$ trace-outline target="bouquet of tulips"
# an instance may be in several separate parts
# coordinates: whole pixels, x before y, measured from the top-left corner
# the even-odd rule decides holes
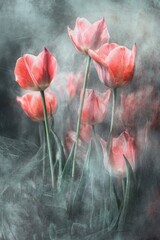
[[[43,212],[46,197],[50,197],[50,204],[48,208],[51,213],[44,225],[43,230],[33,234],[32,239],[66,240],[71,239],[99,239],[131,239],[125,237],[130,228],[128,223],[131,218],[137,199],[137,194],[139,187],[136,171],[142,171],[141,164],[137,161],[146,149],[149,131],[155,125],[156,117],[153,113],[153,107],[149,106],[146,100],[154,95],[154,89],[148,85],[145,89],[131,90],[129,94],[124,91],[132,81],[135,72],[136,52],[136,43],[131,50],[124,46],[109,42],[110,37],[104,18],[92,24],[86,18],[77,18],[74,30],[68,28],[68,34],[70,39],[78,52],[86,58],[86,70],[77,74],[72,72],[66,76],[66,85],[57,90],[59,98],[55,96],[53,83],[56,76],[58,63],[56,59],[46,48],[37,56],[29,54],[25,54],[17,60],[14,72],[16,80],[20,87],[28,91],[25,95],[17,97],[17,101],[27,116],[38,123],[44,123],[40,133],[42,150],[41,157],[38,176],[42,179],[42,186],[35,186],[35,201],[41,202]],[[58,127],[66,129],[61,137],[57,131],[54,117],[60,104],[60,100],[67,92],[68,98],[65,107],[66,117],[62,119],[64,126]],[[98,81],[98,77],[104,90],[100,92],[87,87],[92,82]],[[37,188],[41,188],[41,196],[36,196]],[[95,72],[94,80],[91,71],[91,66]],[[136,123],[138,116],[142,116],[140,122]],[[138,131],[134,124],[138,124],[140,130]],[[142,109],[148,109],[147,115]]]

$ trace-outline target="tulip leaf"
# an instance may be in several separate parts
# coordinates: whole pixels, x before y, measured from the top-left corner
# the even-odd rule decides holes
[[[118,224],[118,230],[123,230],[123,229],[128,212],[132,206],[132,202],[133,203],[136,191],[135,181],[135,177],[131,166],[127,158],[123,155],[125,160],[127,171],[126,182],[124,187],[125,193],[124,191],[124,196],[122,208],[120,215],[119,221]]]
[[[57,236],[56,231],[56,227],[52,222],[49,226],[49,228],[48,228],[50,240],[56,240],[57,237],[55,236]]]
[[[62,171],[64,167],[66,161],[65,159],[65,155],[63,149],[63,147],[60,140],[56,134],[53,130],[50,130],[54,138],[55,143],[57,152],[56,155],[56,160],[54,168],[55,166],[55,168],[58,167],[58,176],[57,185],[59,190],[60,190],[61,182],[62,175]]]
[[[110,176],[110,202],[109,217],[108,215],[109,224],[108,231],[114,231],[112,230],[116,229],[120,213],[119,210],[118,204],[119,200],[114,187],[112,176]]]
[[[82,198],[85,187],[87,181],[88,175],[89,164],[91,151],[92,143],[90,142],[87,152],[86,157],[85,159],[83,168],[82,173],[80,178],[79,183],[76,190],[75,195],[74,193],[72,208],[74,213],[74,209],[77,209],[77,204],[81,203]]]

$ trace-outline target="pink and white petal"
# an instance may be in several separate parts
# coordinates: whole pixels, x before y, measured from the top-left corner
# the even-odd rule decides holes
[[[30,70],[30,68],[25,59],[25,57],[27,55],[22,56],[24,57],[21,57],[17,60],[14,72],[16,80],[21,87],[25,89],[39,90],[37,88],[37,87],[33,81]]]

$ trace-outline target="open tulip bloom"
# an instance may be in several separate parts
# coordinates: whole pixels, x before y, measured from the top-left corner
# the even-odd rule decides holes
[[[35,56],[30,54],[26,54],[18,59],[16,63],[15,70],[14,69],[15,77],[17,82],[22,88],[31,90],[35,91],[39,91],[44,90],[48,88],[56,73],[57,67],[57,62],[54,56],[52,56],[50,52],[45,48],[38,56]]]
[[[115,43],[110,43],[112,44],[105,44],[102,46],[96,51],[95,51],[91,49],[88,51],[89,56],[94,60],[94,65],[97,71],[99,78],[103,84],[111,88],[115,88],[124,86],[128,84],[131,81],[133,77],[135,67],[136,49],[136,44],[134,44],[132,50],[130,50],[124,46],[120,46]]]
[[[92,24],[86,19],[84,18],[77,18],[76,23],[74,30],[71,30],[68,26],[68,33],[70,38],[78,51],[82,53],[87,54],[89,49],[96,50],[102,45],[105,43],[109,42],[109,38],[110,38],[107,28],[104,18]]]

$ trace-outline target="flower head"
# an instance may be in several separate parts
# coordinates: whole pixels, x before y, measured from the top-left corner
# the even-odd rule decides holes
[[[135,142],[134,138],[130,137],[129,133],[126,131],[122,133],[121,133],[119,137],[115,138],[112,139],[111,143],[110,160],[109,159],[113,171],[118,173],[123,174],[126,172],[126,166],[125,162],[124,157],[125,156],[129,162],[132,168],[134,169],[135,163]]]
[[[85,97],[84,101],[84,105],[82,111],[81,123],[87,123],[92,125],[97,123],[101,123],[104,119],[106,116],[107,109],[110,96],[110,90],[108,90],[104,93],[100,93],[94,90],[90,89],[86,89]]]
[[[17,60],[14,72],[16,79],[18,83],[22,88],[37,91],[43,90],[47,88],[50,84],[54,77],[57,69],[57,62],[54,56],[52,56],[50,52],[45,48],[38,56],[35,56],[30,54],[26,54]]]
[[[26,115],[34,121],[40,121],[44,120],[44,117],[43,108],[41,96],[39,92],[35,93],[28,93],[26,94],[21,97],[17,97],[17,101],[21,106]],[[45,92],[45,98],[48,117],[50,117],[55,113],[57,106],[57,102],[56,98],[52,92]]]
[[[136,44],[134,44],[132,50],[130,50],[124,46],[120,46],[114,43],[110,43],[112,44],[105,44],[98,49],[100,50],[94,51],[91,49],[87,52],[94,61],[94,64],[97,71],[99,77],[103,84],[107,86],[112,88],[121,87],[126,85],[132,80],[134,72],[135,66],[136,48]]]
[[[88,51],[89,49],[96,50],[103,44],[108,42],[110,37],[108,32],[106,24],[104,18],[92,24],[86,19],[84,18],[77,18],[76,23],[74,30],[71,30],[68,26],[68,33],[70,38],[78,51],[84,53],[84,54],[88,54]]]
[[[135,139],[131,137],[127,131],[123,131],[117,138],[112,138],[111,140],[110,149],[110,153],[109,155],[106,149],[106,142],[101,140],[101,143],[104,155],[104,164],[107,171],[109,171],[109,170],[116,175],[122,176],[125,175],[126,171],[126,165],[124,157],[125,156],[129,162],[133,170],[134,170],[135,164],[135,151],[136,153]]]
[[[82,75],[83,74],[79,73],[76,75],[72,72],[66,76],[66,89],[69,97],[72,99],[81,88],[82,82]]]
[[[155,95],[155,89],[151,86],[145,86],[145,88],[137,89],[139,90],[134,91],[127,95],[123,93],[121,95],[121,102],[120,115],[120,119],[125,127],[130,128],[136,127],[140,125],[143,126],[149,119],[151,115],[151,108],[153,100],[153,98]]]

